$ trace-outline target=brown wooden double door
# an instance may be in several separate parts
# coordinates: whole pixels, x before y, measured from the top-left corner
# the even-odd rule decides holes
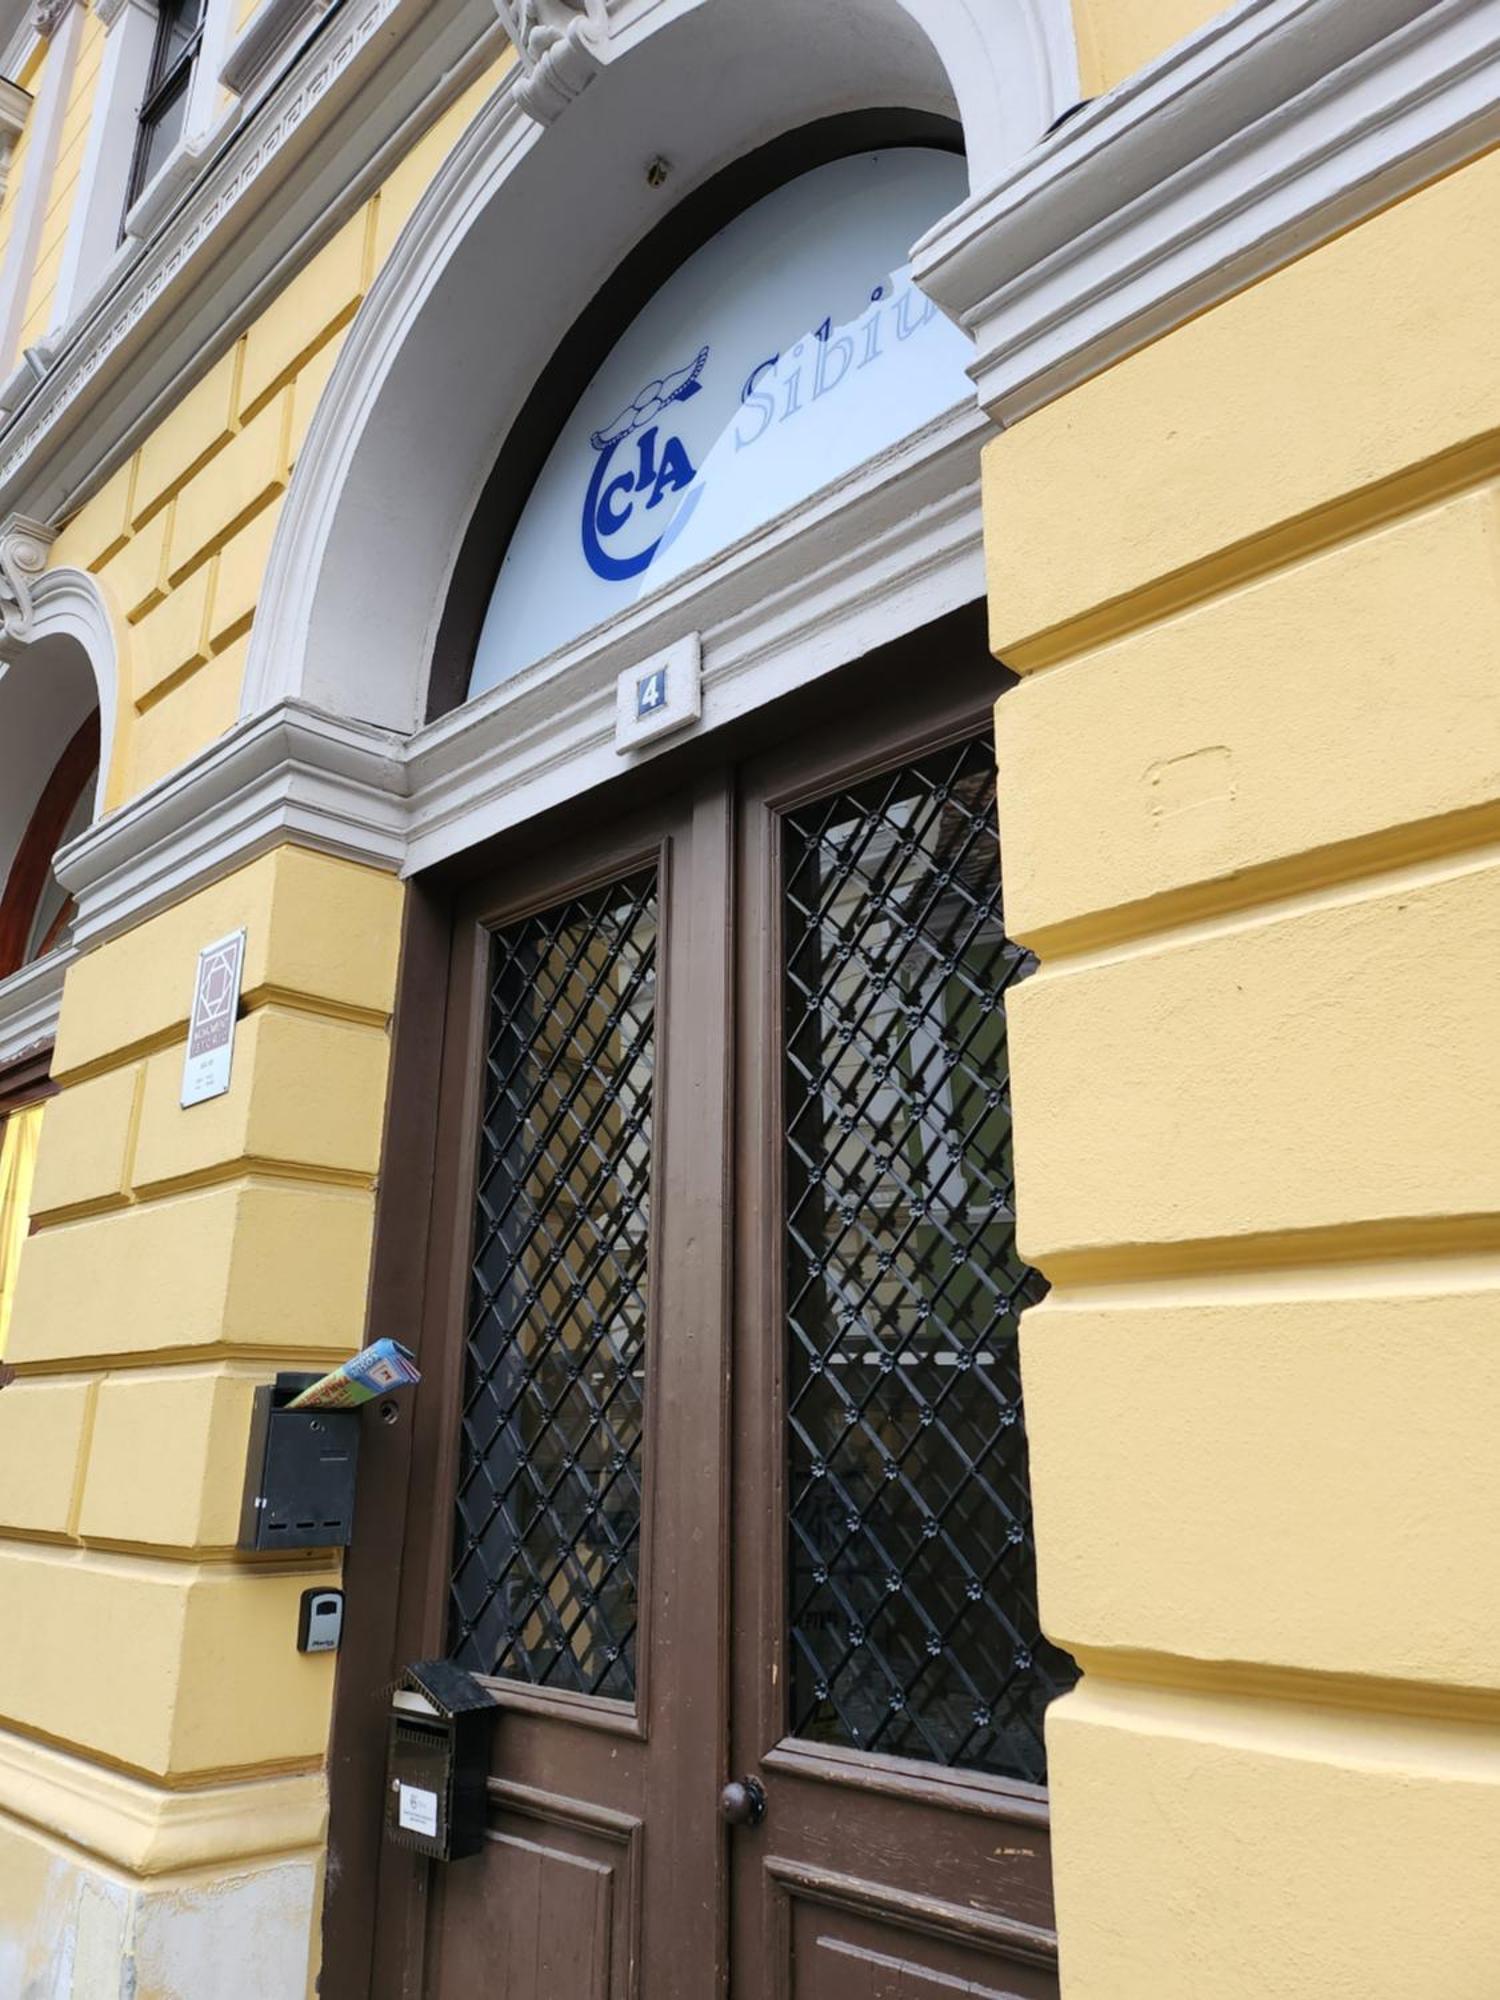
[[[1016,1339],[1017,1314],[1040,1286],[1015,1255],[1003,993],[1027,969],[1001,918],[987,671],[935,700],[932,685],[735,767],[696,772],[677,794],[578,840],[526,845],[453,907],[445,1021],[422,1029],[437,1087],[424,1267],[392,1282],[422,1289],[424,1382],[387,1528],[405,1518],[395,1657],[444,1654],[493,1679],[498,1698],[485,1852],[444,1868],[381,1851],[370,1990],[440,2000],[918,2000],[1056,1994],[1041,1716],[1072,1670],[1038,1630]],[[417,1240],[387,1201],[382,1242]]]

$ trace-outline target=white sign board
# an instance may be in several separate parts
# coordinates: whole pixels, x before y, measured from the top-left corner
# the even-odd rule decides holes
[[[398,1809],[398,1821],[402,1828],[425,1836],[436,1837],[438,1829],[438,1797],[433,1791],[408,1785],[403,1782],[399,1784]]]
[[[696,632],[652,658],[617,676],[615,746],[621,755],[658,738],[690,727],[701,718],[701,642]]]
[[[972,401],[970,342],[910,282],[909,247],[968,193],[962,157],[933,148],[911,147],[850,156],[803,174],[746,210],[678,269],[625,331],[562,429],[510,540],[481,635],[469,694],[491,688],[747,536],[948,410]]]
[[[225,1093],[229,1089],[246,935],[242,929],[203,948],[199,955],[188,1033],[180,1102],[183,1109]]]

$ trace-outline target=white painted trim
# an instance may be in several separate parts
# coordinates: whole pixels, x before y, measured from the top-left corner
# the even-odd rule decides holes
[[[0,76],[0,200],[6,192],[14,152],[34,102],[30,92],[8,78]]]
[[[8,376],[19,358],[19,346],[43,226],[50,198],[57,156],[82,33],[84,10],[81,0],[75,0],[64,12],[50,41],[32,115],[34,121],[0,278],[0,379]]]
[[[619,770],[669,751],[681,736],[646,745],[623,758],[614,747],[617,676],[662,652],[689,625],[701,630],[701,737],[947,613],[984,596],[978,451],[987,427],[973,410],[958,410],[771,524],[734,550],[528,671],[428,725],[409,739],[406,755],[410,795],[405,872],[417,872],[610,780]]]
[[[73,942],[81,948],[99,943],[277,846],[294,843],[394,870],[404,861],[404,752],[399,737],[286,704],[237,727],[163,781],[94,825],[58,855],[56,873],[79,903]]]
[[[0,982],[0,1069],[55,1042],[65,974],[77,955],[76,944],[71,943],[27,964]]]
[[[85,949],[133,926],[277,846],[293,843],[402,873],[412,873],[667,750],[680,738],[644,747],[623,761],[614,748],[615,677],[622,667],[651,653],[657,633],[680,613],[669,592],[662,601],[592,636],[410,737],[341,719],[292,700],[250,717],[175,773],[93,826],[60,854],[56,871],[79,903],[74,945]],[[966,408],[766,529],[739,559],[682,584],[682,599],[704,612],[702,731],[714,729],[983,594],[983,573],[977,459],[983,420]]]
[[[32,645],[58,636],[74,641],[86,655],[95,681],[100,717],[100,767],[96,786],[95,815],[102,813],[108,793],[117,728],[120,675],[118,646],[113,617],[95,578],[85,570],[64,566],[44,572],[31,586],[31,617],[26,641]],[[25,671],[25,653],[20,654],[15,671]]]
[[[99,77],[52,310],[52,338],[68,325],[78,307],[91,296],[119,252],[124,205],[139,126],[139,111],[148,79],[157,18],[154,0],[116,0],[108,15]],[[103,5],[95,10],[105,18]]]
[[[306,34],[331,4],[333,0],[261,0],[232,43],[220,68],[220,78],[225,87],[241,98],[251,96],[289,53],[297,40]]]
[[[1500,141],[1500,0],[1242,0],[1147,69],[1067,122],[1051,140],[930,232],[916,251],[916,279],[976,340],[974,376],[983,405],[1002,422],[1014,422],[1143,345],[1415,188]]]

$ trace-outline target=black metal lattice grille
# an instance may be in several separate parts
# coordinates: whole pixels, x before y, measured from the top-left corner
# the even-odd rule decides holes
[[[993,752],[987,737],[942,751],[790,815],[785,827],[787,1179],[786,1271],[789,1341],[791,1697],[794,1733],[819,1741],[1043,1780],[1042,1711],[1076,1670],[1039,1632],[1016,1317],[1045,1287],[1016,1254],[1004,993],[1031,965],[1002,928]]]
[[[626,1700],[634,1694],[645,1352],[657,918],[655,872],[643,872],[509,927],[493,939],[450,1622],[451,1655],[471,1670]]]

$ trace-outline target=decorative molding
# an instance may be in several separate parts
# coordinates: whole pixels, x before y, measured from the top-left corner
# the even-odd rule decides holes
[[[19,651],[32,641],[34,624],[33,587],[44,571],[57,529],[14,513],[0,525],[0,659],[14,661]]]
[[[1003,424],[1023,417],[1126,355],[1440,174],[1500,142],[1500,0],[1241,0],[1120,88],[1082,110],[1042,146],[936,226],[916,248],[916,279],[976,340],[975,379],[983,406]]]
[[[72,939],[82,949],[111,937],[281,844],[294,843],[392,870],[400,868],[406,853],[404,744],[388,732],[331,717],[297,703],[289,703],[237,726],[175,773],[94,825],[58,854],[55,872],[79,904]]]
[[[65,976],[76,955],[76,946],[71,943],[27,964],[0,982],[0,1069],[55,1042]]]
[[[31,21],[34,32],[43,39],[50,39],[56,32],[64,16],[72,6],[79,4],[79,0],[34,0],[31,9]]]
[[[260,85],[301,34],[312,29],[334,0],[261,0],[230,47],[219,71],[221,83],[237,96],[247,97]]]
[[[515,86],[520,107],[540,123],[551,124],[599,73],[607,59],[610,25],[608,0],[494,0],[497,12],[522,61],[523,74]]]

